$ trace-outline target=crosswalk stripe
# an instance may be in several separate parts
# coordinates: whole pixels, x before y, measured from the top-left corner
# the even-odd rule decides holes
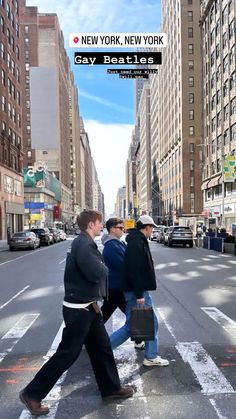
[[[15,325],[2,337],[0,343],[5,344],[5,340],[10,345],[4,350],[5,351],[0,353],[0,362],[2,362],[6,355],[7,355],[11,352],[14,347],[18,342],[24,335],[31,326],[33,324],[40,314],[41,313],[37,313],[33,314],[27,314],[23,315]]]
[[[48,415],[47,414],[47,419],[54,419],[57,411],[60,398],[61,386],[66,376],[66,371],[60,378],[46,398],[44,402],[49,401],[50,403],[50,411]],[[44,358],[46,363],[49,358],[55,353],[59,343],[60,343],[62,332],[64,326],[64,322],[63,321],[55,337],[49,350],[45,356]],[[33,417],[28,410],[23,410],[19,418],[20,419],[29,419],[33,418]]]
[[[202,392],[205,394],[234,393],[235,392],[233,388],[208,354],[199,342],[179,342],[176,346],[177,349],[184,361],[189,363],[199,382],[202,388]]]
[[[218,309],[215,307],[201,307],[202,310],[211,318],[217,323],[221,326],[229,333],[234,337],[236,337],[236,322],[234,321]]]

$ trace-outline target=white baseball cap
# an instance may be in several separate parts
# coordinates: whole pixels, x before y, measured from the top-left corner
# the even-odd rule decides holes
[[[143,215],[136,221],[142,223],[144,225],[152,225],[156,227],[158,226],[154,223],[154,222],[153,218],[151,216],[147,215]]]

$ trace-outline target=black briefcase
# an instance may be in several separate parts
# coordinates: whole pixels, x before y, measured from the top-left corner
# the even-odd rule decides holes
[[[141,341],[154,340],[155,335],[154,326],[154,317],[153,308],[148,306],[143,306],[139,305],[134,307],[131,310],[130,330],[131,336],[131,340],[134,341],[140,340]]]

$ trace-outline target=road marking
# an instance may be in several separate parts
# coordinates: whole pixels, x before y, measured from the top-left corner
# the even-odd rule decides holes
[[[201,307],[202,310],[211,318],[222,327],[235,338],[236,336],[236,322],[234,321],[218,309],[215,307]]]
[[[59,379],[53,388],[47,396],[45,400],[49,402],[50,411],[48,415],[47,414],[47,419],[53,419],[55,418],[58,407],[58,405],[60,400],[61,386],[66,376],[67,372],[67,370]],[[45,362],[44,361],[45,364],[50,357],[55,353],[58,346],[60,342],[64,325],[63,321],[55,337],[49,350],[44,358]],[[19,418],[20,419],[30,419],[33,417],[29,411],[27,410],[23,410]]]
[[[12,301],[25,291],[28,287],[29,288],[30,285],[28,285],[25,287],[15,295],[9,300],[7,302],[0,306],[0,309],[4,308],[6,306]]]
[[[64,262],[65,262],[66,258],[63,259],[58,263],[61,264]]]
[[[210,402],[217,414],[220,419],[229,419],[225,416],[224,416],[216,406],[216,403],[214,399],[209,398],[209,400]]]
[[[233,388],[208,354],[199,342],[179,342],[176,346],[176,348],[180,354],[184,361],[189,363],[199,382],[202,388],[202,392],[207,395],[214,394],[231,393],[235,393]]]
[[[137,390],[135,396],[137,397],[146,405],[145,416],[149,417],[148,406],[148,402],[146,397],[144,393],[143,380],[139,373],[140,366],[137,361],[137,354],[134,348],[134,342],[128,340],[117,348],[115,350],[115,355],[117,366],[119,372],[119,376],[122,382],[129,379],[130,385],[134,385]],[[125,316],[117,311],[112,315],[112,332],[117,330],[124,325],[125,321]],[[116,417],[122,416],[125,412],[126,406],[122,404],[116,406]]]
[[[2,266],[6,264],[10,263],[23,258],[29,256],[35,255],[38,252],[42,252],[47,250],[47,251],[52,248],[55,248],[51,246],[50,247],[46,246],[45,248],[41,249],[41,248],[37,250],[33,250],[35,251],[32,253],[28,253],[18,257],[2,263],[0,263],[0,266]]]
[[[6,355],[7,355],[11,352],[14,347],[18,342],[24,335],[31,326],[33,324],[40,314],[41,313],[36,313],[34,314],[27,314],[23,315],[15,325],[1,338],[0,343],[2,343],[6,340],[9,340],[9,346],[3,351],[5,352],[0,353],[0,362],[2,362]]]

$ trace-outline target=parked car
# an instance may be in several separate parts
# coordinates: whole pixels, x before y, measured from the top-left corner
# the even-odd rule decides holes
[[[56,243],[60,242],[61,240],[60,233],[58,229],[54,228],[49,228],[50,233],[53,235],[53,242]]]
[[[151,238],[152,242],[153,240],[157,240],[158,233],[160,229],[160,228],[164,227],[161,225],[156,226],[158,227],[154,227],[152,233]]]
[[[164,235],[164,245],[172,246],[174,244],[181,244],[186,247],[187,243],[190,247],[193,247],[193,233],[190,227],[182,226],[170,226]]]
[[[9,250],[13,250],[20,249],[25,248],[23,249],[29,248],[34,250],[35,249],[40,246],[40,240],[36,235],[36,234],[30,231],[21,231],[23,232],[18,232],[13,234],[10,239],[9,246]]]
[[[61,229],[58,230],[60,239],[62,241],[66,240],[67,237],[65,232],[63,231],[65,230],[59,230]]]
[[[48,246],[49,245],[53,243],[53,236],[51,232],[50,232],[48,228],[33,228],[28,231],[34,232],[34,233],[38,236],[40,240],[40,244],[44,244]]]
[[[159,230],[157,236],[157,242],[162,243],[164,242],[164,238],[165,234],[169,228],[170,227],[162,226]]]

